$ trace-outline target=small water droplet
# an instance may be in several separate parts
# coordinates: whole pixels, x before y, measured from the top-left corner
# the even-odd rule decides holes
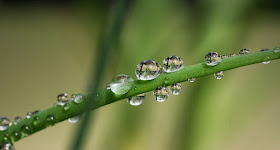
[[[276,53],[280,52],[280,48],[278,47],[274,49],[274,53]]]
[[[192,82],[190,83],[195,82],[195,78],[193,77],[191,78],[190,79],[189,77],[188,82]]]
[[[269,61],[265,61],[261,62],[264,64],[268,64],[272,61],[270,60]],[[269,51],[271,49],[262,49],[261,52],[265,51]],[[269,59],[269,57],[266,58]]]
[[[245,49],[241,49],[239,52],[239,55],[247,54],[251,53],[249,51],[249,49],[243,48]]]
[[[12,131],[11,137],[14,142],[20,139],[21,137],[21,133],[18,131],[14,131],[13,133]]]
[[[34,127],[39,126],[42,122],[39,116],[35,116],[34,118],[33,116],[33,119],[31,123],[32,126]]]
[[[146,95],[147,94],[144,93],[134,96],[128,98],[127,101],[128,103],[134,106],[137,106],[143,103],[145,99]]]
[[[221,57],[219,58],[223,59],[229,57],[224,54],[223,54],[219,56]]]
[[[237,56],[233,53],[231,53],[229,56],[230,57],[232,57]]]
[[[56,122],[57,124],[57,117],[53,114],[49,114],[46,118],[46,126],[51,126],[55,125]]]
[[[174,72],[179,70],[183,68],[184,67],[183,62],[183,60],[177,56],[170,56],[166,57],[163,61],[163,68],[165,72]]]
[[[210,66],[214,66],[219,64],[221,62],[221,58],[219,56],[217,52],[209,52],[209,53],[205,55],[205,63]]]
[[[7,143],[5,144],[0,146],[0,150],[15,150],[13,145],[9,143]]]
[[[82,115],[78,115],[70,118],[68,118],[68,122],[71,123],[77,123],[82,117]]]
[[[41,111],[37,110],[36,110],[32,112],[27,112],[26,117],[27,118],[29,119],[30,118],[35,114]]]
[[[157,88],[156,88],[153,93],[154,98],[159,102],[163,102],[168,98],[169,94],[168,90],[166,90],[168,89],[162,86],[161,86]]]
[[[2,137],[4,143],[11,143],[12,141],[12,140],[8,133],[4,133],[3,135],[3,139]]]
[[[59,94],[57,97],[57,102],[60,106],[64,106],[67,102],[68,101],[68,97],[67,93],[61,93],[63,94]]]
[[[127,93],[131,88],[133,84],[133,79],[127,75],[123,74],[119,74],[114,77],[110,83],[111,87],[111,91],[116,94],[118,95],[122,95]]]
[[[135,86],[134,89],[135,91],[137,88],[137,86]]]
[[[138,79],[139,80],[150,80],[154,79],[159,76],[162,72],[162,69],[160,65],[156,62],[152,60],[147,60],[140,62],[140,64],[138,64],[135,72],[136,76]]]
[[[71,108],[71,104],[69,102],[67,103],[63,106],[64,111],[65,110],[69,110]]]
[[[179,95],[182,89],[182,88],[180,83],[175,83],[171,85],[170,90],[173,95]]]
[[[222,79],[224,75],[223,72],[224,71],[219,71],[221,72],[216,72],[214,75],[216,79]]]
[[[2,116],[4,117],[0,117],[0,131],[4,131],[5,130],[11,125],[12,125],[9,119],[9,118]]]
[[[106,89],[109,90],[111,89],[111,87],[110,83],[107,83],[106,85]]]
[[[71,97],[74,102],[78,104],[83,102],[83,95],[81,94],[72,94],[72,96]]]
[[[23,119],[19,116],[16,116],[14,119],[13,124],[15,124],[15,125],[20,121]]]
[[[166,77],[163,82],[164,85],[168,85],[170,82],[170,81],[168,77]]]
[[[24,125],[21,127],[21,131],[22,137],[25,137],[31,134],[32,132],[32,131],[31,127],[27,125]]]

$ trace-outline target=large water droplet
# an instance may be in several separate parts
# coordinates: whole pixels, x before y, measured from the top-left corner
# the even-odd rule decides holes
[[[183,60],[177,56],[170,56],[166,57],[163,61],[163,68],[165,72],[174,72],[179,70],[183,68],[184,67],[183,62]]]
[[[5,144],[0,146],[0,150],[15,150],[13,145],[9,144],[11,143],[7,143]]]
[[[68,118],[68,122],[73,123],[77,123],[82,117],[82,115],[78,115],[70,118]]]
[[[231,53],[229,56],[230,57],[232,57],[237,56],[233,53]]]
[[[189,78],[188,81],[192,83],[193,82],[195,82],[195,78],[193,77],[191,78]]]
[[[22,137],[25,137],[31,134],[32,132],[32,131],[31,127],[27,125],[24,125],[21,127],[21,131]]]
[[[219,56],[221,57],[219,58],[223,59],[229,57],[224,54],[223,54]]]
[[[57,101],[60,106],[64,106],[67,102],[68,101],[68,97],[67,93],[61,93],[63,94],[59,94],[57,97]]]
[[[15,124],[15,125],[20,121],[23,119],[19,116],[16,116],[14,119],[13,124]]]
[[[46,126],[51,126],[55,125],[55,124],[57,121],[57,117],[53,114],[49,114],[46,118]]]
[[[162,86],[161,86],[157,88],[156,88],[153,93],[154,98],[159,102],[163,102],[168,98],[169,94],[168,90],[166,90],[168,89]]]
[[[154,79],[159,76],[162,72],[162,69],[160,65],[156,62],[152,60],[146,60],[141,62],[139,63],[141,64],[138,64],[135,72],[136,76],[139,80],[150,80]]]
[[[265,61],[261,62],[264,64],[268,64],[272,61],[270,60],[269,61]],[[265,51],[269,51],[271,49],[262,49],[261,52]],[[269,57],[266,58],[269,59]]]
[[[223,72],[224,71],[218,71],[220,72],[216,72],[214,75],[216,79],[222,79],[224,75]]]
[[[221,63],[221,58],[220,58],[218,53],[216,52],[209,52],[209,53],[205,55],[205,63],[210,66],[214,66],[217,65],[220,61]]]
[[[146,95],[147,94],[144,93],[134,96],[128,98],[127,101],[128,103],[134,106],[137,106],[143,103],[146,96]]]
[[[74,102],[78,104],[83,102],[83,95],[81,94],[72,94],[72,96],[71,97]]]
[[[171,85],[170,90],[173,95],[179,95],[182,89],[182,87],[180,83],[175,83]]]
[[[3,117],[0,118],[0,131],[3,131],[7,129],[11,124],[10,120],[9,119],[9,118],[3,116]]]
[[[122,95],[127,93],[131,88],[133,84],[133,79],[127,75],[123,74],[119,74],[114,77],[110,83],[111,87],[111,91],[114,93],[118,95]]]
[[[248,54],[250,53],[248,49],[244,48],[245,49],[241,49],[239,52],[239,55]]]

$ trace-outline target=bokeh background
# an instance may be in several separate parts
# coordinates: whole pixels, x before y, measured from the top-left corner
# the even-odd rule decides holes
[[[224,72],[225,76],[222,80],[216,80],[212,75],[197,79],[194,83],[182,82],[183,89],[180,95],[176,96],[172,95],[163,103],[156,102],[149,91],[144,103],[137,107],[130,106],[125,99],[95,110],[92,121],[84,142],[84,149],[91,150],[221,150],[279,150],[280,130],[280,101],[279,97],[280,81],[280,61],[276,60],[267,65],[259,64],[239,68]],[[100,44],[113,19],[118,1],[85,0],[75,1],[59,0],[55,1],[11,0],[0,0],[0,67],[1,71],[0,84],[0,115],[12,118],[18,115],[24,117],[27,111],[46,109],[56,103],[56,95],[62,93],[87,93],[87,87],[93,82],[94,75],[98,58]],[[248,48],[252,52],[256,52],[263,48],[273,48],[280,45],[280,2],[276,0],[171,0],[130,0],[125,8],[125,15],[120,27],[120,33],[110,51],[109,61],[104,62],[105,72],[102,88],[115,74],[124,73],[135,78],[134,71],[138,63],[143,60],[152,59],[162,64],[162,60],[169,55],[176,55],[182,58],[186,66],[202,62],[205,54],[210,51],[216,51],[221,54],[237,53],[242,48]],[[65,121],[15,143],[16,150],[61,150],[70,149],[79,124],[71,124]]]

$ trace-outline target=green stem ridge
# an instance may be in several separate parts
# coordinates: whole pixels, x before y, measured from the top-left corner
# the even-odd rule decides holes
[[[148,81],[135,80],[133,85],[130,91],[123,95],[116,95],[109,90],[105,89],[101,89],[94,93],[90,93],[86,94],[83,98],[84,102],[77,104],[72,101],[67,102],[71,105],[71,108],[67,110],[64,110],[63,106],[56,105],[49,108],[41,111],[35,114],[29,119],[26,118],[22,120],[15,125],[10,126],[7,130],[0,132],[0,145],[7,143],[11,143],[19,140],[25,137],[22,136],[17,139],[13,138],[11,139],[8,137],[13,137],[13,132],[20,132],[23,125],[27,125],[31,128],[29,135],[37,132],[43,129],[47,128],[46,117],[51,114],[55,115],[57,119],[56,123],[63,121],[71,117],[84,113],[87,105],[92,104],[91,110],[93,110],[102,106],[133,96],[153,90],[160,86],[168,86],[174,83],[178,83],[186,81],[190,78],[193,77],[197,78],[213,74],[219,71],[224,71],[240,67],[263,62],[269,60],[280,59],[280,52],[274,52],[274,50],[259,52],[237,56],[225,58],[216,66],[208,66],[204,63],[201,63],[189,66],[186,66],[182,69],[176,72],[170,73],[163,73],[154,80]],[[39,123],[34,124],[34,119],[39,116]],[[274,49],[280,49],[278,46]]]

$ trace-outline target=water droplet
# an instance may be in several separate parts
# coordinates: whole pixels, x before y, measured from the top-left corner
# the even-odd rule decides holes
[[[31,134],[32,132],[31,126],[30,128],[28,125],[24,125],[21,127],[21,131],[22,137],[25,137]]]
[[[280,48],[278,47],[274,49],[274,53],[276,53],[280,52]]]
[[[209,52],[209,53],[205,55],[205,63],[210,66],[214,66],[218,64],[220,61],[221,63],[221,58],[219,56],[217,52]]]
[[[221,72],[216,72],[214,75],[216,79],[222,79],[224,75],[223,72],[224,71],[219,71]]]
[[[232,57],[237,56],[233,53],[231,53],[229,56],[230,57]]]
[[[63,106],[64,111],[65,110],[69,110],[71,108],[71,104],[69,102],[67,103]]]
[[[22,118],[18,116],[17,115],[14,119],[13,124],[15,124],[16,125],[20,120],[21,122]]]
[[[182,89],[182,88],[180,83],[175,83],[171,85],[170,90],[173,95],[179,95]]]
[[[164,85],[168,85],[170,82],[170,81],[168,77],[166,77],[163,82]]]
[[[261,62],[264,64],[268,64],[272,61],[270,60],[269,61],[265,61]],[[261,52],[265,51],[269,51],[271,49],[262,49]],[[269,59],[269,57],[266,58]]]
[[[78,104],[83,102],[83,95],[81,94],[72,94],[72,96],[71,97],[74,102]]]
[[[56,122],[57,124],[57,117],[53,114],[49,114],[46,118],[46,126],[51,126],[55,125]]]
[[[1,146],[0,145],[0,150],[15,150],[13,145],[9,143],[7,143],[5,144]]]
[[[111,91],[116,94],[118,95],[122,95],[127,93],[131,88],[133,84],[133,79],[127,75],[123,74],[119,74],[114,77],[110,83],[111,87]]]
[[[146,96],[146,95],[147,94],[144,93],[134,96],[128,98],[127,101],[128,103],[134,106],[137,106],[143,103]]]
[[[71,123],[77,123],[82,117],[82,115],[78,115],[70,118],[68,118],[68,122]]]
[[[12,131],[11,137],[14,142],[20,139],[21,137],[21,133],[18,131],[14,131],[13,133]]]
[[[3,117],[0,118],[0,131],[3,131],[7,129],[11,124],[10,120],[9,119],[9,118],[3,116]]]
[[[63,106],[67,103],[68,99],[67,93],[61,93],[63,94],[59,94],[57,97],[57,103],[61,106]]]
[[[239,52],[239,55],[248,54],[250,53],[248,49],[244,48],[245,49],[241,49]]]
[[[109,90],[111,89],[111,87],[110,83],[107,83],[106,85],[106,89]]]
[[[2,138],[4,143],[11,143],[12,141],[11,136],[10,138],[9,134],[5,133],[3,134],[3,138]]]
[[[223,59],[229,57],[224,54],[223,54],[219,56],[221,57],[219,58]]]
[[[26,117],[27,118],[29,119],[30,118],[35,114],[39,112],[39,110],[36,110],[32,112],[27,112]]]
[[[170,56],[166,57],[163,61],[163,68],[165,72],[174,72],[179,70],[183,68],[184,67],[183,62],[183,60],[177,56]]]
[[[150,80],[154,79],[159,76],[162,72],[162,69],[160,65],[156,62],[152,60],[146,60],[139,63],[141,64],[138,64],[135,72],[135,73],[139,81],[140,80]]]
[[[193,82],[195,82],[195,78],[193,77],[191,78],[189,78],[188,81],[192,83]]]
[[[168,90],[166,90],[168,89],[162,86],[161,86],[157,88],[156,88],[153,93],[154,98],[159,102],[163,102],[168,98],[169,94]]]
[[[34,116],[36,117],[33,117],[32,123],[31,121],[32,126],[36,126],[35,127],[40,125],[42,122],[39,116]]]

